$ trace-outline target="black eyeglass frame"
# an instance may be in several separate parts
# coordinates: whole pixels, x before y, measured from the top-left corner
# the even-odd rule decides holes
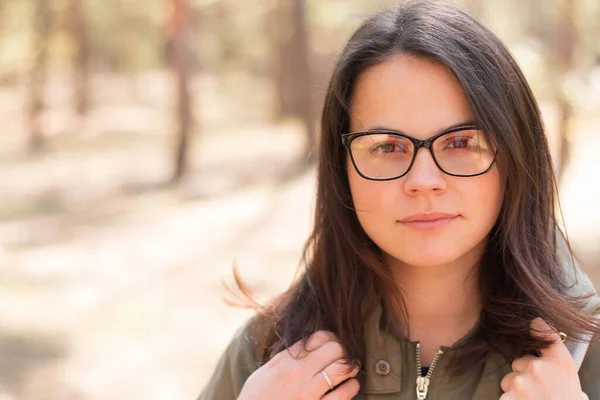
[[[423,140],[417,139],[399,131],[383,129],[376,129],[368,131],[364,131],[347,133],[341,135],[342,143],[349,153],[352,163],[355,169],[360,176],[368,180],[379,181],[387,181],[401,178],[409,172],[413,165],[416,158],[417,153],[420,148],[424,148],[428,149],[437,167],[444,173],[451,176],[460,177],[470,177],[482,175],[490,171],[496,159],[497,149],[495,149],[493,158],[488,168],[482,172],[474,174],[465,175],[461,174],[453,174],[446,171],[439,164],[432,149],[433,142],[444,135],[461,131],[474,129],[482,131],[481,126],[475,125],[461,125],[461,126],[449,128],[427,139]],[[409,140],[413,143],[413,153],[411,161],[406,171],[400,175],[388,178],[377,178],[368,176],[361,172],[356,163],[351,148],[352,141],[359,137],[373,134],[385,134],[397,136],[405,138]]]

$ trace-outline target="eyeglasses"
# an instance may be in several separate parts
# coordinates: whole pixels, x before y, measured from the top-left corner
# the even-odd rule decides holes
[[[379,129],[363,132],[357,132],[342,134],[342,142],[349,152],[354,167],[360,176],[366,179],[382,181],[397,179],[407,174],[414,162],[418,150],[423,147],[429,150],[435,163],[441,171],[448,175],[462,177],[469,177],[484,174],[490,170],[495,160],[496,150],[484,135],[482,128],[476,125],[466,125],[450,128],[426,140],[416,139],[398,131]]]

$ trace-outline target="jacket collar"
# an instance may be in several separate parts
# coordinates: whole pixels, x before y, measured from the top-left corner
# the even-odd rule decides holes
[[[418,342],[413,342],[401,333],[400,326],[396,320],[388,320],[389,314],[385,302],[380,302],[365,321],[366,362],[364,379],[361,391],[367,394],[375,394],[396,393],[401,391],[402,363],[402,350],[413,346]],[[443,351],[462,344],[476,334],[480,324],[479,319],[472,329],[460,339],[452,347],[442,346]]]
[[[411,341],[399,333],[398,324],[394,330],[394,321],[390,321],[391,330],[385,329],[386,323],[385,303],[381,302],[366,318],[364,326],[366,348],[365,367],[365,373],[361,387],[361,392],[368,394],[377,394],[396,393],[401,391],[402,364],[401,343]],[[581,270],[579,265],[572,259],[564,241],[559,241],[557,249],[558,262],[563,268],[566,280],[570,287],[568,294],[578,296],[591,295],[586,304],[584,311],[590,313],[597,313],[600,306],[600,300],[589,277]],[[565,342],[579,369],[589,343],[587,342],[569,342]],[[456,343],[455,347],[468,339],[477,331],[479,320],[474,328]],[[493,364],[498,368],[496,359]],[[389,369],[381,370],[382,366]]]
[[[402,360],[400,343],[392,334],[381,328],[382,322],[383,307],[379,304],[371,313],[365,321],[365,331],[366,353],[364,370],[365,374],[363,385],[361,385],[361,391],[368,394],[376,394],[395,393],[401,391]],[[382,362],[389,363],[389,370],[383,373],[378,369],[382,367]]]

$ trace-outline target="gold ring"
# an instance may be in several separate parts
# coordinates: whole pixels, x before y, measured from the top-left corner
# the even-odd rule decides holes
[[[330,390],[333,390],[334,388],[334,387],[330,378],[326,372],[324,371],[326,370],[321,370],[320,372],[326,381],[329,386]]]
[[[563,332],[558,332],[558,334],[560,337],[562,342],[564,343],[567,338],[567,335]]]

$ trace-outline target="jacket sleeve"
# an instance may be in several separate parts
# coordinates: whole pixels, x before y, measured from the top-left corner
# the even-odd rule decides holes
[[[198,398],[198,400],[236,400],[245,382],[248,378],[258,367],[254,354],[253,341],[252,337],[253,333],[251,320],[239,329],[236,333],[221,357],[212,376]]]
[[[590,400],[600,400],[600,337],[596,337],[594,341],[591,342],[579,372],[579,376],[583,392],[588,396]]]

